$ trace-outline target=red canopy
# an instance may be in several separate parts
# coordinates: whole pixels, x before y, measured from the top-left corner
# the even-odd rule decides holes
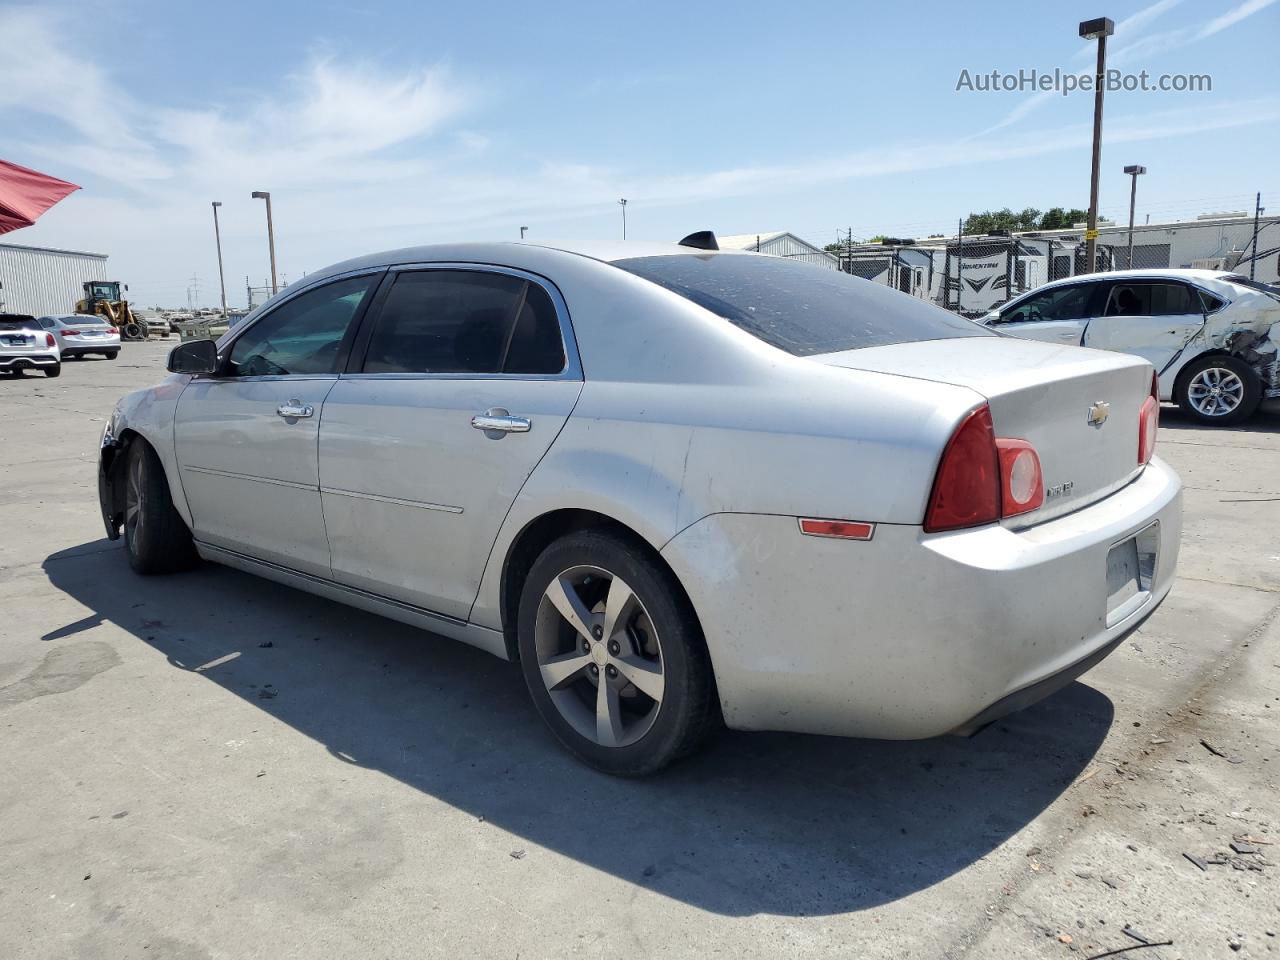
[[[81,187],[17,165],[0,160],[0,234],[31,225],[45,212],[56,203]]]

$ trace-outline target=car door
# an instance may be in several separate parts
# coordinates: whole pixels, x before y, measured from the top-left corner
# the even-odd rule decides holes
[[[1103,315],[1090,321],[1083,341],[1086,346],[1140,355],[1150,361],[1158,372],[1164,370],[1186,344],[1203,326],[1205,318],[1198,290],[1180,280],[1117,280],[1111,284]]]
[[[351,362],[325,403],[319,441],[320,484],[335,580],[461,620],[468,616],[497,531],[520,488],[562,428],[581,392],[582,378],[563,300],[552,285],[533,275],[496,268],[442,265],[400,270],[386,280],[361,331]]]
[[[192,379],[179,399],[175,419],[175,447],[182,484],[192,515],[194,535],[198,541],[327,578],[331,573],[318,482],[317,440],[321,409],[353,342],[357,321],[382,271],[341,278],[298,294],[266,313],[223,348],[222,370],[217,375]]]
[[[1101,312],[1105,285],[1095,281],[1089,281],[1057,286],[1037,292],[1000,311],[998,320],[992,324],[1002,332],[1018,337],[1046,342],[1079,345],[1082,341],[1085,329],[1092,314]]]

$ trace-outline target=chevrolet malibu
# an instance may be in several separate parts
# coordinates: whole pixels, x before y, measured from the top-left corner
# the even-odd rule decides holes
[[[1009,338],[878,284],[784,259],[719,250],[706,232],[676,244],[578,253],[523,244],[425,246],[349,260],[291,286],[217,341],[191,340],[173,349],[165,381],[125,397],[111,416],[102,441],[98,488],[108,536],[124,538],[129,564],[143,575],[180,571],[203,557],[472,644],[518,664],[537,711],[562,744],[584,761],[612,774],[644,775],[695,749],[714,726],[902,739],[968,732],[1052,693],[1101,660],[1158,607],[1174,580],[1181,523],[1180,480],[1154,453],[1158,407],[1152,365],[1140,357]]]

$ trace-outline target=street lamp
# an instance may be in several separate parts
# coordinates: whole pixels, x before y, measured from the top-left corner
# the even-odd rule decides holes
[[[622,238],[625,242],[626,236],[626,213],[627,199],[623,198],[618,200],[618,204],[621,206],[622,216]]]
[[[1139,165],[1130,165],[1123,168],[1124,173],[1131,176],[1131,193],[1128,242],[1128,268],[1133,270],[1133,252],[1134,242],[1133,238],[1136,196],[1136,185],[1137,177],[1146,173],[1147,167]]]
[[[520,239],[523,240],[525,239],[525,235],[528,228],[527,226],[522,226],[519,228],[520,232]]]
[[[250,197],[256,199],[261,199],[265,200],[270,255],[272,290],[274,296],[278,291],[278,287],[272,216],[271,197],[269,192],[263,191],[253,191]]]
[[[1086,255],[1087,273],[1096,272],[1097,213],[1100,166],[1100,154],[1105,72],[1106,38],[1114,33],[1114,22],[1108,18],[1102,17],[1079,23],[1079,37],[1098,41],[1096,71],[1094,80],[1095,91],[1090,196],[1086,233]]]
[[[220,233],[218,215],[218,208],[222,205],[221,202],[213,201],[212,206],[215,229],[215,238],[217,249],[218,264],[221,294],[222,313],[224,321],[227,317],[227,312],[223,263],[220,241]]]

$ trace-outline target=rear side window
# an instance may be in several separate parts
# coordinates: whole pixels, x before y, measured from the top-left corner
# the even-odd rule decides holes
[[[697,304],[765,342],[798,357],[890,344],[960,337],[996,336],[985,328],[918,299],[848,274],[778,258],[741,255],[692,254],[618,260],[613,265],[653,282]]]
[[[1220,309],[1225,305],[1225,301],[1203,290],[1199,290],[1199,294],[1204,313],[1213,313]]]
[[[566,363],[557,313],[549,295],[539,284],[514,276],[490,272],[458,270],[430,270],[399,273],[377,314],[362,369],[364,373],[446,373],[551,375],[562,371]]]
[[[1177,316],[1202,313],[1204,308],[1195,293],[1189,286],[1179,283],[1116,283],[1112,288],[1105,316]]]

